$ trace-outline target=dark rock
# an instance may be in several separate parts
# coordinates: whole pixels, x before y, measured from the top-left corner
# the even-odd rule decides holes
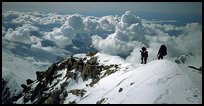
[[[190,68],[200,71],[200,68],[197,68],[193,66],[187,66]],[[201,69],[202,71],[202,66]]]
[[[26,86],[28,85],[22,84],[21,85],[22,89],[23,87],[23,92],[26,92],[30,90],[30,87]]]
[[[27,85],[29,85],[34,82],[33,80],[29,79],[26,80]]]
[[[74,95],[83,97],[83,95],[84,95],[86,91],[83,89],[73,89],[75,90],[70,90],[69,93],[72,93]]]
[[[45,77],[47,82],[51,83],[53,79],[53,75],[57,69],[57,65],[55,63],[51,65],[45,73],[46,73],[46,76]]]
[[[82,59],[84,60],[88,59],[86,58],[86,57]]]
[[[42,80],[44,77],[44,72],[37,71],[36,73],[37,77],[38,82],[39,81],[43,81]]]
[[[86,56],[93,56],[99,52],[95,51],[90,51],[92,52],[88,52],[87,51]]]
[[[60,84],[61,86],[60,85],[61,90],[65,90],[64,89],[68,84],[68,82],[66,80],[64,83]]]
[[[4,91],[3,89],[5,88],[2,89],[2,104],[13,104],[13,100],[11,96],[10,89],[9,87],[6,87]],[[6,82],[5,83],[6,85]],[[4,87],[5,87],[5,86],[4,85]]]
[[[133,82],[129,85],[133,85],[135,83]]]
[[[90,64],[93,65],[97,63],[97,57],[91,57],[91,59],[86,62]]]
[[[34,104],[43,104],[47,98],[44,94],[40,93],[37,95],[37,100],[32,103]]]
[[[119,91],[120,92],[124,89],[120,88]]]
[[[65,98],[66,96],[67,98],[68,94],[67,90],[63,90],[63,94]]]
[[[96,102],[96,104],[101,104],[107,99],[103,98],[102,99]]]
[[[202,65],[199,69],[199,71],[202,71]]]
[[[62,62],[58,67],[59,70],[61,70],[65,68],[66,63],[64,62]]]
[[[66,65],[67,70],[70,71],[74,69],[75,68],[76,68],[77,61],[76,60],[72,55],[70,58],[68,58]]]
[[[35,100],[35,99],[37,95],[42,93],[43,85],[42,83],[38,83],[36,87],[34,89],[32,93],[31,100],[31,101]]]
[[[69,102],[68,104],[76,104],[76,101],[71,101],[73,102]]]
[[[50,98],[46,99],[44,103],[47,104],[54,104],[52,97],[48,97]]]
[[[54,104],[59,104],[60,100],[59,94],[60,96],[60,91],[57,87],[52,93],[52,96]]]
[[[31,98],[31,94],[27,93],[26,93],[23,98],[23,102],[25,103],[29,101]]]
[[[94,79],[92,79],[92,82],[90,84],[91,87],[93,87],[93,85],[97,83],[100,79],[98,78]]]
[[[107,70],[111,67],[107,65],[105,67],[104,65],[104,70]]]
[[[81,74],[82,79],[85,80],[87,77],[89,73],[89,70],[91,66],[90,64],[86,63],[84,67],[83,66],[83,70]]]

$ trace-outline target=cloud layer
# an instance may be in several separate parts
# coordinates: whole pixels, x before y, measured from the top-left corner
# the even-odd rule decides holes
[[[167,57],[169,58],[178,56],[178,55],[191,53],[196,54],[202,54],[202,24],[196,23],[188,23],[184,26],[178,26],[171,24],[165,24],[161,22],[171,22],[176,23],[176,20],[165,20],[155,21],[142,19],[134,14],[130,11],[125,12],[122,16],[107,16],[99,17],[89,16],[85,16],[78,14],[74,14],[60,15],[56,13],[31,12],[7,11],[2,13],[2,38],[8,40],[22,43],[29,44],[31,48],[37,48],[46,51],[56,53],[60,55],[67,52],[73,52],[70,50],[85,50],[82,52],[87,52],[88,48],[94,48],[99,51],[109,54],[123,56],[127,61],[134,62],[140,60],[140,54],[139,50],[144,46],[148,48],[149,54],[149,60],[155,59],[155,57],[161,44],[165,44],[168,49],[168,53]]]

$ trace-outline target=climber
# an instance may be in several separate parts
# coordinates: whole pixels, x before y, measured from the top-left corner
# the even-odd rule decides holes
[[[161,46],[158,52],[157,56],[159,60],[162,59],[164,58],[162,57],[167,55],[167,49],[165,45],[161,45]]]
[[[141,60],[142,60],[141,64],[146,64],[147,62],[148,52],[146,48],[144,47],[142,47],[142,52],[140,49],[141,55]]]

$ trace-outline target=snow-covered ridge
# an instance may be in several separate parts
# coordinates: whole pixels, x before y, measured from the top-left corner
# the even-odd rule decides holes
[[[31,89],[26,92],[24,92],[22,97],[14,103],[54,103],[58,99],[58,103],[69,104],[69,103],[84,104],[125,104],[135,104],[139,103],[152,104],[184,104],[182,103],[191,104],[198,104],[202,103],[202,74],[199,74],[198,72],[183,65],[179,65],[171,61],[165,59],[163,60],[155,60],[148,63],[144,65],[142,64],[134,64],[128,63],[118,56],[113,56],[105,54],[98,53],[93,56],[86,56],[86,54],[77,54],[72,57],[78,62],[81,58],[84,62],[84,67],[86,67],[88,62],[89,62],[94,58],[92,57],[97,57],[97,64],[96,62],[97,69],[102,69],[94,78],[90,72],[85,80],[82,76],[84,68],[79,72],[80,68],[76,69],[75,67],[70,68],[66,66],[62,67],[67,60],[61,61],[56,63],[57,67],[61,67],[61,69],[58,68],[53,75],[54,80],[47,84],[46,89],[39,89],[42,93],[34,97],[32,92],[36,92],[37,87],[45,84],[47,76],[40,81],[35,81],[29,85]],[[54,69],[54,64],[48,70]],[[35,98],[32,100],[28,98]],[[56,100],[56,94],[58,98]],[[26,102],[24,101],[26,98]]]

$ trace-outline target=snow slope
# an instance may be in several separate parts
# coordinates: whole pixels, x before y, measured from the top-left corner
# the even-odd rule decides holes
[[[103,78],[97,83],[93,87],[85,86],[90,83],[91,79],[83,82],[81,78],[76,82],[72,79],[67,87],[67,91],[75,89],[83,89],[87,91],[83,97],[73,95],[69,92],[64,104],[74,101],[78,104],[96,104],[98,101],[103,100],[101,103],[106,104],[108,103],[113,104],[169,104],[198,104],[202,103],[202,74],[198,74],[198,72],[191,69],[184,65],[179,65],[175,63],[168,60],[158,60],[152,61],[144,65],[138,64],[134,65],[126,62],[118,56],[112,56],[98,53],[96,56],[98,57],[100,61],[99,64],[115,64],[115,63],[119,64],[119,71],[112,74]],[[80,57],[86,56],[84,55],[74,55]]]
[[[36,75],[35,72],[38,71],[45,71],[50,64],[55,60],[55,61],[57,60],[53,58],[57,58],[53,55],[47,54],[42,51],[41,52],[32,50],[33,49],[29,49],[29,46],[25,44],[15,42],[11,42],[4,39],[2,41],[2,78],[8,82],[7,85],[11,90],[11,95],[16,91],[16,93],[18,93],[22,90],[21,85],[26,83],[26,79],[30,79],[34,80],[36,79]]]
[[[22,90],[21,85],[22,84],[26,83],[26,79],[30,79],[34,80],[36,79],[35,72],[39,70],[41,70],[41,68],[36,65],[33,64],[20,57],[15,55],[8,51],[4,49],[2,51],[2,78],[8,82],[7,85],[11,90],[11,94],[13,94],[15,90],[17,90],[16,93],[18,93]]]

